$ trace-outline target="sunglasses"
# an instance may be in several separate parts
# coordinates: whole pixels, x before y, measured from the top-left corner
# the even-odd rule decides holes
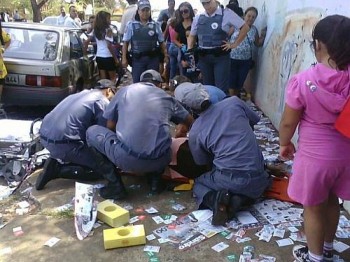
[[[180,10],[180,14],[188,14],[190,12],[189,9],[183,9],[185,10]]]
[[[142,12],[150,12],[150,9],[148,8],[144,8],[139,10]]]

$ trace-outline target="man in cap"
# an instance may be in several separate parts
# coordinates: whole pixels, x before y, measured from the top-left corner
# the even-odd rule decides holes
[[[218,1],[214,0],[200,0],[205,10],[202,14],[196,15],[193,21],[190,34],[188,38],[188,49],[187,56],[193,54],[195,45],[198,39],[198,51],[199,58],[198,62],[203,76],[203,84],[216,86],[221,89],[226,93],[228,93],[229,84],[230,62],[230,49],[238,46],[240,42],[242,42],[250,29],[250,28],[241,17],[240,17],[230,9],[221,7]],[[232,32],[237,29],[240,30],[237,40],[231,45],[228,41]]]
[[[213,212],[212,225],[223,225],[235,216],[236,211],[248,204],[252,203],[254,199],[260,197],[265,190],[270,184],[270,179],[264,168],[264,160],[257,141],[251,126],[255,124],[259,121],[259,116],[254,112],[242,101],[236,97],[227,98],[213,105],[209,103],[209,95],[201,88],[198,86],[187,92],[181,97],[177,97],[181,103],[185,104],[200,115],[193,124],[189,133],[189,146],[195,162],[199,165],[212,165],[211,171],[203,174],[195,180],[194,188],[193,190],[196,197],[199,208],[210,208]]]
[[[73,94],[67,97],[63,100],[49,113],[44,118],[39,132],[42,145],[50,152],[50,158],[46,160],[43,170],[38,177],[36,181],[36,189],[41,191],[50,180],[57,178],[86,179],[87,180],[105,177],[108,179],[115,177],[113,164],[103,159],[96,160],[94,153],[90,147],[86,144],[86,129],[94,124],[106,126],[106,119],[102,117],[105,110],[116,90],[113,82],[107,79],[103,79],[98,81],[94,89],[90,90],[84,90],[79,93]],[[103,166],[102,170],[99,166]]]
[[[192,124],[193,118],[179,102],[159,87],[162,81],[160,74],[154,70],[148,70],[141,74],[140,82],[121,88],[111,102],[105,111],[104,116],[108,121],[107,125],[109,129],[97,125],[90,127],[87,131],[87,142],[114,163],[117,167],[126,172],[146,174],[149,182],[152,194],[161,192],[164,188],[161,176],[165,168],[171,162],[171,148],[170,121],[176,123],[182,123],[188,128]],[[117,182],[108,184],[108,191],[100,192],[100,195],[104,198],[108,198],[119,199],[125,196],[126,192],[120,176]]]

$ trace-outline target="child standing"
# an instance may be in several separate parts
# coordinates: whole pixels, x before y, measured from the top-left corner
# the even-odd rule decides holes
[[[350,199],[350,140],[334,129],[334,123],[350,95],[350,19],[340,15],[332,15],[320,20],[315,27],[312,35],[313,39],[312,43],[318,63],[313,67],[292,77],[286,89],[286,103],[280,126],[280,156],[286,159],[292,159],[295,149],[291,139],[299,123],[298,132],[299,136],[298,145],[294,160],[293,171],[288,189],[288,193],[291,198],[303,205],[304,209],[304,225],[307,242],[307,247],[301,246],[294,247],[293,254],[297,261],[333,261],[333,242],[338,224],[340,211],[338,197],[348,200]]]

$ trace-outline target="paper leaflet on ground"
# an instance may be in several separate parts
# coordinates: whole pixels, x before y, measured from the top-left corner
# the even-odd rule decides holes
[[[251,208],[250,208],[245,211],[237,212],[235,218],[234,218],[228,223],[228,227],[234,229],[249,229],[262,227],[264,225],[268,224],[268,221],[253,207]]]
[[[93,185],[85,184],[76,182],[75,187],[75,227],[77,236],[79,240],[82,240],[88,236],[92,230],[96,220],[97,212],[97,203],[98,202],[94,201],[95,193]]]
[[[209,238],[226,229],[227,228],[221,226],[215,227],[211,225],[212,211],[208,210],[198,210],[192,212],[185,216],[179,218],[171,224],[163,226],[153,231],[153,233],[163,239],[168,239],[169,243],[180,250],[185,250]]]
[[[238,229],[246,229],[259,228],[265,225],[274,225],[279,224],[279,229],[289,228],[297,226],[300,226],[302,209],[298,208],[292,208],[292,204],[276,200],[265,200],[254,205],[248,209],[237,213],[235,218],[227,224],[229,228]],[[186,216],[178,218],[175,222],[157,229],[153,231],[153,233],[163,239],[168,239],[170,243],[180,250],[185,250],[207,239],[224,230],[224,227],[215,227],[211,225],[211,220],[212,212],[209,210],[199,210],[191,213]],[[274,234],[274,229],[270,235]]]
[[[233,220],[228,223],[229,228],[236,229],[248,229],[261,227],[268,224],[276,225],[277,224],[283,224],[286,226],[298,226],[302,220],[301,213],[302,215],[302,208],[293,208],[291,203],[275,200],[269,199],[255,204],[250,208],[245,211],[238,212]]]
[[[301,208],[292,208],[293,204],[276,200],[266,200],[261,202],[254,205],[254,208],[271,224],[276,224],[289,222],[294,221],[302,221],[302,219],[301,215],[303,211]]]

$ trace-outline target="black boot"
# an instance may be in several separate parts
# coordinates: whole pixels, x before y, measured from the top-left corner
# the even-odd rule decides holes
[[[213,191],[209,192],[204,196],[203,200],[203,204],[210,208],[213,212],[212,225],[219,226],[219,225],[224,226],[228,220],[228,208],[230,200],[230,193],[226,190],[222,190],[220,191]]]
[[[117,175],[117,177],[116,181],[112,182],[108,182],[107,186],[100,188],[99,193],[102,198],[107,199],[111,199],[118,200],[123,199],[127,197],[127,192],[123,183],[120,175]]]
[[[117,200],[125,198],[127,194],[125,187],[123,183],[120,175],[113,163],[106,157],[94,148],[92,146],[91,149],[94,154],[96,160],[98,164],[98,173],[101,173],[108,182],[107,186],[100,188],[99,193],[102,198],[108,199],[112,199]]]
[[[161,172],[154,172],[146,173],[147,181],[150,187],[150,191],[149,194],[154,195],[154,194],[158,194],[165,190],[166,186],[164,180],[162,179],[162,175],[164,171],[159,171]]]
[[[60,169],[60,165],[57,160],[52,158],[48,158],[45,162],[43,170],[39,175],[36,181],[35,188],[36,186],[36,190],[42,190],[47,183],[52,180],[58,178],[57,174],[58,174]]]
[[[65,165],[61,165],[60,171],[57,176],[59,178],[71,179],[83,181],[93,181],[103,179],[103,177],[101,174],[97,173],[90,169],[86,167],[75,164],[69,164]]]
[[[232,194],[230,198],[228,210],[228,219],[231,220],[234,218],[236,213],[241,210],[245,207],[252,205],[254,203],[254,199],[248,197],[243,195],[236,194]]]

